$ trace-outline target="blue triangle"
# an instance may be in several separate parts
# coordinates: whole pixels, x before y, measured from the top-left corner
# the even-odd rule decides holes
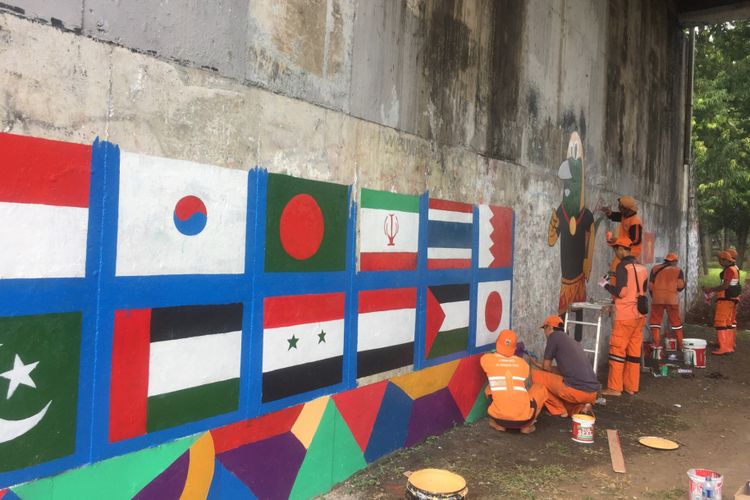
[[[229,471],[217,460],[215,460],[213,477],[208,494],[207,500],[221,500],[225,499],[252,500],[257,500],[257,498],[245,484]]]
[[[394,384],[388,383],[365,453],[365,459],[369,463],[402,447],[406,440],[413,401],[409,396]]]

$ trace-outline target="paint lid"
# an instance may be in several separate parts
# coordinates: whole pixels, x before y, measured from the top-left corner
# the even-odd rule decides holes
[[[585,414],[575,414],[571,417],[575,420],[581,422],[593,422],[595,421],[595,417]]]
[[[679,444],[673,441],[663,438],[652,436],[648,436],[639,438],[639,443],[651,448],[665,450],[673,450],[679,448]]]
[[[412,486],[424,492],[439,495],[453,495],[463,491],[466,487],[466,481],[462,476],[443,469],[437,469],[429,468],[416,471],[409,476],[408,483]]]

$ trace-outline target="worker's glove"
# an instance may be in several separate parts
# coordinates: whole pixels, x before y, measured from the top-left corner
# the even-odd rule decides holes
[[[599,286],[603,288],[607,287],[606,286],[609,282],[606,276],[603,276],[605,277],[600,278],[598,282]]]

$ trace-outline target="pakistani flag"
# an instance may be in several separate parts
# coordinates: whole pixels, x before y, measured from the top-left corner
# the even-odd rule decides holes
[[[360,239],[360,270],[365,271],[388,270],[416,270],[419,226],[419,198],[414,196],[362,189],[359,229]]]
[[[264,300],[262,374],[262,401],[268,402],[340,383],[342,378],[344,335],[345,293],[330,293],[293,296],[269,297]]]
[[[238,406],[242,340],[242,303],[225,305],[189,306],[115,311],[115,318],[110,397],[110,441],[117,441],[236,410]]]
[[[279,174],[269,174],[268,178],[265,271],[273,272],[344,271],[346,266],[346,237],[349,208],[349,186],[295,178]]]
[[[453,285],[429,286],[427,292],[426,317],[426,348],[427,360],[449,354],[463,351],[467,349],[469,324],[469,284],[456,284]]]
[[[0,317],[0,472],[7,472],[67,456],[75,452],[76,444],[76,423],[82,314],[78,313],[62,313],[32,316]]]

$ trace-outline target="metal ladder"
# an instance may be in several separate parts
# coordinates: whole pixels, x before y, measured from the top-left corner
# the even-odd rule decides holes
[[[593,363],[593,369],[596,374],[599,355],[599,348],[602,319],[602,314],[612,305],[609,303],[576,302],[568,305],[568,309],[565,314],[564,329],[569,336],[568,325],[580,325],[596,327],[596,333],[594,347],[593,349],[583,349],[584,352],[594,354]],[[577,321],[568,317],[576,309],[597,311],[597,322],[583,321]]]

